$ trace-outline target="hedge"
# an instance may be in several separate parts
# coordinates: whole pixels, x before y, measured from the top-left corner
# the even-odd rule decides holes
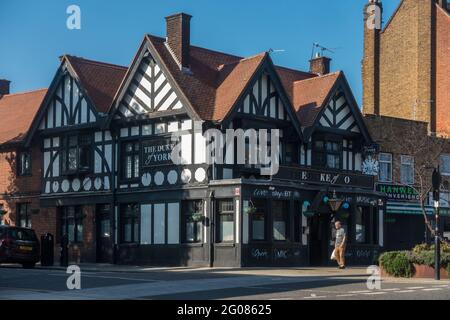
[[[388,252],[382,254],[379,259],[380,264],[385,271],[389,274],[395,277],[406,277],[408,278],[413,276],[414,272],[414,268],[410,258],[409,252],[405,251],[394,251]]]

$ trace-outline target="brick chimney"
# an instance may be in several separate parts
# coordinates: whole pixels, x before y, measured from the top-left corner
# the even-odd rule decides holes
[[[311,59],[310,62],[310,72],[321,76],[330,73],[330,66],[331,58],[325,57],[326,56],[321,56],[320,53],[317,53],[315,58]]]
[[[0,97],[4,95],[6,95],[10,93],[10,80],[0,79]]]
[[[189,59],[190,37],[190,21],[193,16],[183,13],[179,13],[166,17],[167,37],[167,43],[173,54],[179,64],[181,69],[189,69]]]

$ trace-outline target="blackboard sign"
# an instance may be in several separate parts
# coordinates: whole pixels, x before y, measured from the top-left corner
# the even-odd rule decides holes
[[[168,164],[172,164],[172,156],[171,158],[172,151],[175,145],[176,144],[169,139],[160,139],[156,140],[148,140],[143,142],[142,147],[142,167],[149,167],[157,165]]]

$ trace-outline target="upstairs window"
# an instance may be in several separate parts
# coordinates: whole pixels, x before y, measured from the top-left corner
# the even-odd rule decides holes
[[[392,182],[392,154],[388,153],[380,153],[379,156],[379,181],[382,182]]]
[[[332,141],[320,139],[315,141],[314,145],[315,157],[314,165],[320,167],[334,169],[341,169],[342,167],[341,159],[342,153],[342,142],[336,141]]]
[[[20,152],[18,156],[17,167],[19,177],[20,176],[24,176],[31,175],[31,154],[28,152]]]
[[[122,174],[122,179],[125,180],[139,179],[140,155],[140,146],[139,142],[133,141],[135,142],[127,142],[122,145],[122,166],[121,170]]]
[[[442,174],[450,176],[450,154],[444,154],[440,156],[440,169]]]
[[[65,174],[72,174],[84,172],[89,172],[91,168],[92,140],[90,134],[82,134],[78,135],[71,135],[63,137],[62,152],[62,172]]]
[[[414,157],[407,155],[401,155],[401,183],[407,185],[413,185],[414,183]]]

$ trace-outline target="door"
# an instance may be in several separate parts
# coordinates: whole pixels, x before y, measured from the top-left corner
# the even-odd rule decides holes
[[[111,207],[108,203],[107,205],[100,205],[97,207],[96,218],[96,242],[97,246],[96,255],[96,261],[100,263],[112,263],[113,253],[113,247],[111,225]]]
[[[313,266],[319,266],[326,265],[328,261],[329,231],[329,220],[328,215],[324,214],[320,214],[316,213],[311,219],[310,224],[310,247],[309,245],[310,264]]]

